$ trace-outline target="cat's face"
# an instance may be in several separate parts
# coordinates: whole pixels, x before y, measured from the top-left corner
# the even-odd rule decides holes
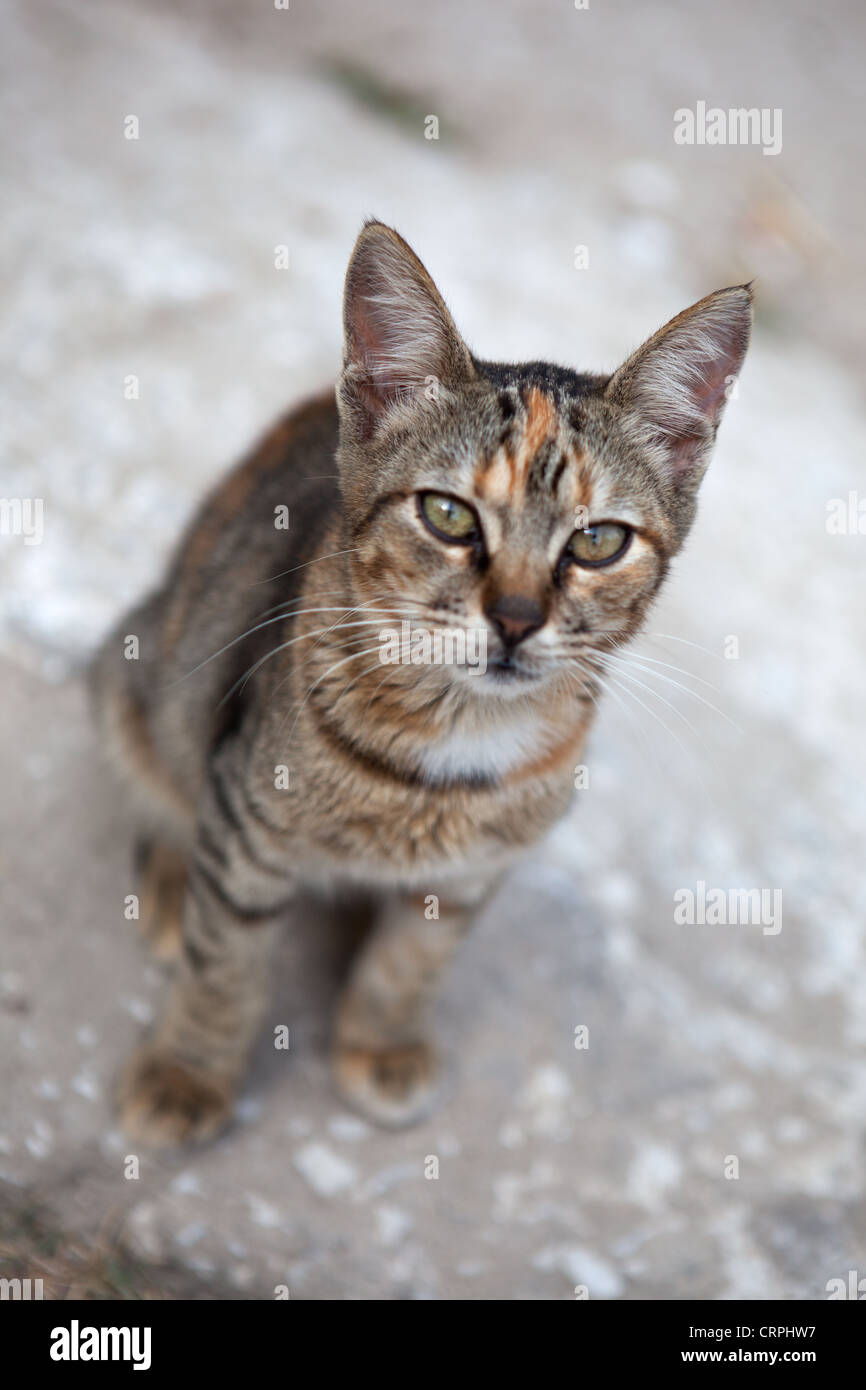
[[[392,606],[415,627],[465,629],[473,634],[469,654],[486,649],[486,671],[482,677],[464,659],[449,664],[450,673],[477,694],[513,697],[576,667],[586,650],[632,634],[660,582],[675,541],[674,529],[648,471],[635,459],[627,469],[621,466],[626,445],[612,417],[602,428],[603,408],[596,401],[594,417],[573,393],[554,396],[540,386],[518,383],[498,388],[486,378],[453,402],[428,405],[425,426],[395,440],[376,470],[378,485],[349,540],[359,550],[350,558],[358,600],[375,608]]]
[[[744,287],[720,292],[673,321],[610,378],[582,376],[543,364],[503,366],[472,359],[423,267],[395,233],[374,223],[363,231],[346,279],[346,364],[341,381],[341,478],[347,513],[349,560],[358,605],[409,624],[409,631],[464,633],[469,640],[449,647],[438,678],[457,683],[474,696],[512,698],[571,681],[585,690],[594,652],[604,652],[635,632],[692,520],[697,490],[731,379],[737,375],[748,340],[751,295]]]

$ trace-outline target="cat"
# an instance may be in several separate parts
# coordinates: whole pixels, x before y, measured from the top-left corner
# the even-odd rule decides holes
[[[751,329],[751,286],[723,288],[676,316],[610,375],[582,374],[543,362],[512,365],[482,361],[469,352],[425,267],[395,230],[373,220],[360,231],[344,281],[344,362],[337,388],[305,403],[284,418],[210,496],[187,531],[160,590],[124,619],[93,659],[92,688],[103,738],[142,816],[139,855],[141,924],[159,955],[176,961],[162,1016],[124,1070],[117,1089],[122,1122],[130,1137],[157,1146],[208,1140],[224,1128],[267,1005],[274,938],[300,888],[374,895],[377,918],[353,961],[336,1010],[332,1068],[340,1095],[373,1121],[399,1127],[424,1117],[437,1097],[437,1057],[426,1018],[434,985],[473,918],[515,861],[565,814],[606,671],[616,649],[637,632],[694,518],[697,493],[730,389],[742,366]],[[482,635],[486,663],[383,661],[387,632]]]

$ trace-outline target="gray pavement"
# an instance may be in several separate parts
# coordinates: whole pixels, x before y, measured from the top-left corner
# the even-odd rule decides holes
[[[827,532],[827,503],[863,493],[862,259],[857,256],[860,14],[855,6],[695,6],[441,5],[405,20],[394,4],[293,6],[48,3],[4,7],[2,165],[18,195],[6,201],[1,239],[9,265],[2,372],[10,407],[0,417],[1,495],[45,500],[42,544],[0,536],[0,1176],[8,1201],[50,1207],[71,1242],[111,1230],[138,1261],[186,1269],[195,1292],[309,1299],[561,1299],[584,1285],[591,1298],[825,1298],[827,1281],[866,1267],[863,1165],[866,1017],[863,923],[865,536]],[[589,780],[571,817],[491,902],[448,982],[438,1013],[449,1065],[446,1100],[429,1122],[402,1134],[379,1133],[341,1108],[327,1075],[328,1016],[345,956],[345,924],[310,903],[287,925],[270,1022],[290,1025],[291,1051],[260,1047],[232,1132],[211,1148],[175,1158],[140,1156],[140,1177],[124,1177],[128,1147],[115,1128],[109,1097],[114,1074],[155,1005],[161,981],[123,917],[132,829],[89,726],[78,670],[107,623],[153,580],[188,510],[235,454],[288,403],[332,377],[337,362],[340,277],[357,226],[371,211],[400,227],[431,267],[473,347],[488,356],[543,355],[584,367],[611,366],[667,317],[721,283],[759,275],[755,344],[722,430],[697,527],[638,649],[661,665],[609,699],[588,753]],[[675,148],[671,114],[697,100],[784,108],[784,150]],[[679,924],[675,896],[698,885],[782,894],[775,926]],[[423,117],[440,114],[441,140],[424,141]],[[140,140],[123,139],[126,115],[140,116]],[[589,246],[590,269],[574,270],[574,245]],[[289,247],[289,271],[274,270],[277,245]]]

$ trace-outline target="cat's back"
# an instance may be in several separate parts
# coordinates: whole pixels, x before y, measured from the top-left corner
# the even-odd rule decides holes
[[[279,624],[269,621],[297,596],[309,562],[342,544],[326,542],[329,534],[341,535],[342,521],[336,462],[338,419],[333,389],[307,401],[283,417],[207,496],[182,536],[160,588],[120,622],[93,661],[92,682],[98,706],[104,714],[117,703],[147,724],[157,744],[167,733],[176,751],[195,732],[198,745],[207,746],[206,730],[223,718],[221,702],[227,691],[278,639]],[[136,637],[136,658],[128,659],[129,637]]]
[[[212,595],[221,609],[228,600],[241,601],[254,588],[249,606],[266,605],[290,596],[298,587],[289,571],[302,564],[340,508],[335,457],[339,427],[334,394],[331,390],[308,401],[281,419],[207,497],[181,540],[164,582],[168,626],[179,623],[191,600]]]
[[[281,419],[206,498],[180,541],[155,602],[159,631],[158,660],[169,679],[190,670],[257,622],[276,605],[288,602],[297,594],[307,561],[320,552],[319,538],[340,519],[335,457],[338,423],[333,391],[309,400]],[[232,668],[247,649],[219,664]]]

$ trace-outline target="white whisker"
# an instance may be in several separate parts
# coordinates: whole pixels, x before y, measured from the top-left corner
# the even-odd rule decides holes
[[[251,587],[255,587],[265,583],[269,583],[317,563],[343,555],[360,552],[359,546],[336,551],[324,556],[318,557],[263,580],[255,582]]]
[[[331,666],[309,687],[299,708],[291,729],[288,741],[290,745],[299,718],[307,702],[314,691],[322,682],[348,662],[381,650],[381,646],[377,645],[365,649],[358,653],[354,653]],[[280,732],[285,723],[285,718],[280,726]]]
[[[239,687],[243,687],[256,671],[274,656],[299,642],[337,630],[342,626],[348,627],[361,626],[380,626],[387,620],[389,615],[378,615],[372,618],[345,624],[333,624],[328,627],[317,628],[308,633],[301,634],[273,648],[258,660],[240,677],[236,681],[223,697],[220,704],[224,703],[234,692]]]
[[[702,746],[705,752],[709,753],[705,743],[701,736],[688,719],[672,702],[630,673],[620,669],[617,673],[618,677],[631,682],[671,710],[685,725]]]
[[[640,660],[632,656],[628,657],[616,656],[611,653],[604,653],[602,659],[616,661],[623,667],[630,667],[640,670],[645,674],[655,677],[672,685],[690,696],[723,719],[737,732],[742,734],[742,729],[725,713],[698,692],[659,671],[649,668],[642,664]]]

